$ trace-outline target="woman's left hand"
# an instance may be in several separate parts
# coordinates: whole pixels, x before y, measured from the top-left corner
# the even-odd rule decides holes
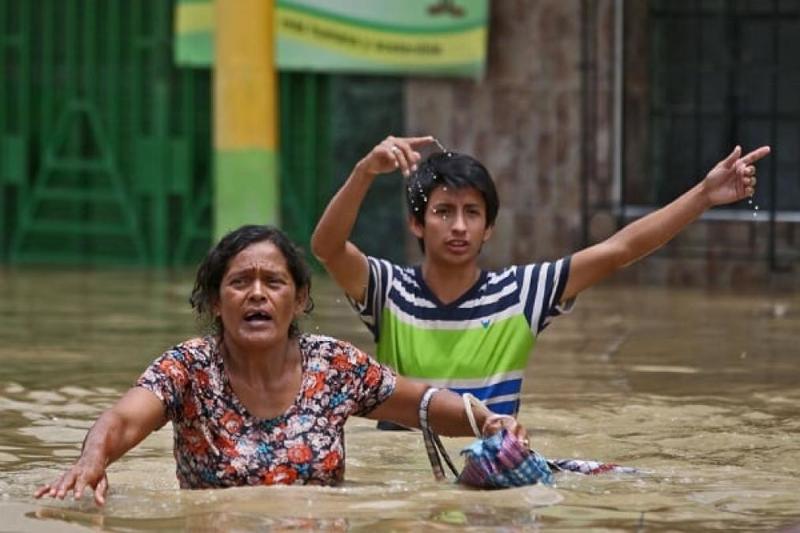
[[[485,419],[481,432],[484,437],[488,437],[504,429],[508,430],[511,434],[515,435],[520,442],[526,447],[529,447],[529,441],[527,431],[515,418],[509,415],[491,414]]]

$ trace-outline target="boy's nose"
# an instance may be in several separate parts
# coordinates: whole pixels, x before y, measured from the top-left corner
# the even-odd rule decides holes
[[[452,226],[454,230],[459,231],[466,231],[466,223],[465,218],[463,214],[458,211],[453,217],[452,222]]]

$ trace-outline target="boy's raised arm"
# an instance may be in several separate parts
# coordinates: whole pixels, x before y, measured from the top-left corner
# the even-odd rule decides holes
[[[738,145],[730,155],[715,165],[702,181],[668,205],[628,225],[606,240],[582,250],[572,256],[569,277],[561,301],[569,300],[583,290],[605,278],[621,268],[634,262],[660,248],[711,207],[732,203],[753,195],[756,183],[754,163],[771,153],[768,146],[761,147],[741,157],[741,149]]]
[[[400,138],[389,136],[374,148],[355,166],[347,180],[331,200],[319,221],[312,236],[311,243],[311,250],[330,274],[352,299],[363,303],[368,279],[368,266],[365,254],[349,240],[354,225],[361,205],[373,181],[377,175],[399,170],[407,177],[414,169],[421,156],[415,149],[432,141],[432,137],[422,137]]]

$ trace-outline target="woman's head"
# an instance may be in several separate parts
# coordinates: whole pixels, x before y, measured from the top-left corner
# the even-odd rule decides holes
[[[271,299],[285,293],[281,287],[283,281],[290,284],[296,307],[308,314],[313,308],[313,302],[310,296],[311,284],[311,272],[305,261],[301,250],[279,229],[266,225],[245,225],[227,234],[208,253],[198,269],[190,303],[200,319],[208,323],[216,334],[224,335],[225,325],[223,321],[223,298],[233,299],[242,298],[241,302],[229,302],[243,307],[242,314],[260,309],[261,303],[252,300]],[[287,332],[292,338],[300,332],[297,322],[292,319]],[[241,320],[253,320],[253,324],[259,324],[254,320],[260,317],[247,317],[243,315]],[[269,313],[279,315],[281,310],[269,309]],[[236,266],[236,272],[231,271],[232,266]],[[243,287],[245,283],[250,283],[247,288]],[[265,304],[262,308],[266,309],[270,306]]]
[[[493,181],[486,168],[477,160],[467,155],[454,152],[440,152],[432,155],[420,163],[417,171],[411,175],[407,183],[406,194],[406,201],[410,216],[421,226],[425,226],[425,215],[428,202],[434,190],[439,187],[448,187],[452,189],[473,188],[479,193],[485,203],[486,221],[486,228],[490,228],[494,225],[499,207],[499,198]],[[424,253],[424,243],[420,238],[419,243]]]

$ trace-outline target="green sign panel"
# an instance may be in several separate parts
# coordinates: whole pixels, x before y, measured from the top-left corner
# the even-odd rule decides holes
[[[448,75],[478,77],[482,75],[485,67],[489,0],[277,0],[275,14],[276,62],[280,70],[394,74]],[[176,60],[183,65],[206,66],[213,63],[213,2],[209,0],[182,0],[178,3],[176,18]]]
[[[308,70],[334,72],[420,74],[480,76],[484,69],[486,53],[488,2],[484,0],[441,1],[429,0],[353,0],[346,2],[331,0],[278,0],[276,13],[277,61],[279,68],[289,70]]]

